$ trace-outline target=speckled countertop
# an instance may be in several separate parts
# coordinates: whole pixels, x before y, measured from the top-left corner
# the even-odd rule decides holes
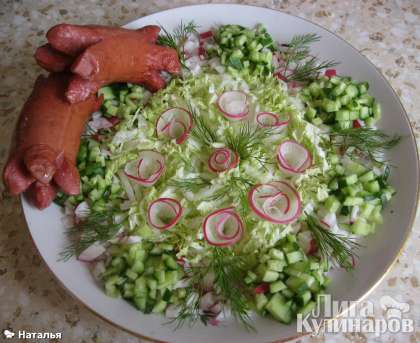
[[[0,332],[8,326],[16,330],[63,332],[64,342],[136,342],[140,340],[106,323],[92,314],[67,294],[54,279],[40,258],[31,240],[17,199],[9,197],[0,184]],[[420,0],[367,0],[363,1],[317,0],[273,0],[269,1],[232,1],[238,3],[253,4],[281,10],[313,21],[336,33],[365,54],[383,73],[400,96],[409,116],[417,138],[420,138]],[[142,16],[165,9],[205,1],[162,0],[146,1],[124,0],[106,0],[102,1],[86,0],[61,1],[43,0],[2,0],[0,8],[0,167],[2,169],[13,127],[23,103],[30,92],[34,79],[40,71],[32,57],[35,48],[43,42],[45,33],[50,26],[60,22],[109,24],[120,25]],[[305,337],[301,342],[361,342],[372,341],[420,343],[420,280],[420,223],[417,219],[411,237],[397,263],[383,282],[369,298],[376,303],[382,295],[390,295],[399,300],[410,303],[412,311],[407,315],[416,321],[416,332],[410,334],[386,335],[379,339],[362,334],[333,335],[325,337]]]

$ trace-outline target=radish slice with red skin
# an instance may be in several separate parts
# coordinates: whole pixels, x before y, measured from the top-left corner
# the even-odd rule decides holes
[[[203,225],[203,231],[205,240],[211,245],[223,247],[232,245],[241,240],[244,229],[242,221],[238,214],[231,207],[218,210],[208,215],[205,219]]]
[[[164,136],[171,139],[175,139],[177,144],[181,144],[187,139],[188,135],[191,130],[193,123],[192,114],[184,108],[175,107],[167,110],[160,115],[156,123],[156,131],[158,136]]]
[[[239,161],[239,158],[237,153],[228,148],[218,148],[211,154],[208,160],[208,166],[211,171],[217,173],[226,171],[236,167]]]
[[[205,32],[201,32],[199,35],[200,40],[205,40],[209,38],[213,37],[213,35],[212,31],[207,31]]]
[[[155,151],[151,150],[145,150],[140,152],[138,159],[128,162],[125,167],[124,170],[125,175],[130,179],[141,185],[146,186],[151,186],[155,184],[164,172],[165,168],[165,161],[163,155]]]
[[[280,127],[288,125],[288,124],[290,120],[290,115],[288,114],[284,114],[285,118],[280,118],[280,115],[276,113],[268,112],[261,112],[257,114],[256,119],[258,125],[265,128],[276,127]]]
[[[150,204],[147,212],[148,222],[152,227],[162,231],[167,230],[175,226],[180,219],[183,211],[181,204],[175,199],[171,198],[159,198]]]
[[[223,113],[226,118],[233,120],[240,120],[245,118],[248,114],[248,96],[245,92],[239,91],[228,91],[221,94],[217,100],[217,106],[219,110]]]
[[[281,224],[287,224],[294,221],[300,216],[302,209],[301,200],[299,195],[295,188],[285,181],[274,181],[267,184],[260,184],[253,187],[248,194],[248,199],[251,209],[260,217],[271,222]]]
[[[257,286],[256,286],[254,290],[255,294],[263,294],[269,291],[269,287],[270,288],[268,283],[262,283]]]
[[[324,74],[326,77],[331,78],[331,77],[336,76],[337,72],[336,74],[336,69],[327,69]]]
[[[294,175],[303,173],[307,169],[312,165],[312,156],[309,151],[302,145],[292,140],[288,140],[281,143],[278,148],[277,153],[277,159],[281,170],[288,174]]]

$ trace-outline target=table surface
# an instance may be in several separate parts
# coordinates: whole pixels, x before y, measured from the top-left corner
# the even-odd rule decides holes
[[[15,330],[62,332],[64,342],[139,342],[139,339],[118,329],[96,317],[75,300],[55,281],[38,254],[31,240],[17,199],[6,194],[3,185],[0,185],[0,331],[9,326]],[[373,62],[382,72],[399,95],[408,113],[417,139],[420,137],[420,75],[420,0],[393,0],[342,1],[336,0],[285,0],[257,1],[230,1],[234,3],[252,4],[280,10],[308,19],[332,31],[352,44]],[[0,170],[3,167],[14,125],[22,105],[29,94],[36,76],[41,71],[32,58],[35,48],[45,42],[45,33],[52,25],[62,22],[85,24],[121,25],[148,14],[173,7],[209,1],[159,0],[150,1],[118,0],[91,1],[83,0],[63,1],[41,0],[3,0],[0,12]],[[389,295],[412,306],[407,316],[415,320],[416,332],[410,334],[386,335],[375,341],[390,342],[420,342],[420,289],[419,285],[420,265],[420,221],[416,220],[411,237],[394,267],[381,284],[369,297],[379,309],[380,296]],[[359,342],[374,341],[374,336],[366,334],[338,334],[321,337],[307,337],[300,340],[303,342]]]

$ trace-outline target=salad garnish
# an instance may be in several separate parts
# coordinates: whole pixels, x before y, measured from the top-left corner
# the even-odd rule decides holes
[[[320,225],[317,219],[311,215],[307,215],[307,219],[306,221],[308,229],[312,232],[315,241],[323,260],[326,261],[330,258],[340,266],[348,270],[354,269],[355,257],[357,257],[356,250],[361,247],[360,243],[349,237],[324,228]]]

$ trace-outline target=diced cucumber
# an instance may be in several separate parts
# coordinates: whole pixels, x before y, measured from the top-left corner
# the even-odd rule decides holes
[[[269,253],[270,257],[274,259],[283,260],[284,258],[284,253],[280,250],[275,248],[271,248],[269,251]]]
[[[352,185],[356,183],[357,183],[358,179],[357,175],[356,174],[352,174],[352,175],[347,176],[345,179],[347,185]]]
[[[255,299],[256,307],[257,311],[261,312],[264,308],[268,302],[268,298],[262,293],[258,294],[256,294]]]
[[[267,266],[269,270],[271,270],[279,272],[283,271],[284,267],[286,266],[286,262],[283,260],[270,260],[268,261],[267,262]]]
[[[140,311],[144,312],[146,309],[147,300],[146,296],[135,296],[133,299],[133,301],[135,305]]]
[[[293,314],[290,306],[287,302],[286,304],[284,297],[278,293],[276,293],[270,300],[266,306],[265,307],[270,313],[273,317],[283,323],[288,324],[292,321]]]
[[[359,206],[363,204],[364,203],[364,199],[359,197],[346,197],[344,202],[343,205],[346,206]]]
[[[377,177],[376,176],[373,171],[369,171],[367,172],[358,178],[362,182],[368,182],[373,180]]]
[[[368,192],[372,194],[374,194],[380,191],[380,186],[378,181],[375,180],[367,183],[364,183],[364,189]]]
[[[310,301],[304,306],[300,309],[299,308],[298,313],[302,314],[304,316],[309,313],[315,308],[316,304],[316,302],[314,301]]]
[[[267,282],[271,282],[276,281],[279,277],[279,273],[275,271],[273,271],[267,270],[264,274],[262,278],[262,281]]]
[[[334,196],[329,196],[326,201],[325,200],[324,206],[328,212],[333,213],[337,212],[340,207],[340,203],[336,197]]]
[[[355,220],[355,221],[351,226],[352,233],[356,234],[357,235],[365,236],[369,234],[371,231],[371,225],[367,223],[367,222],[364,218],[360,217]]]
[[[301,251],[292,251],[294,252],[287,253],[286,256],[287,262],[290,264],[295,263],[302,260],[304,257]]]
[[[301,294],[297,297],[297,302],[298,300],[299,305],[303,306],[307,304],[310,300],[312,296],[311,292],[308,290]]]
[[[159,300],[154,306],[152,310],[153,313],[161,313],[166,309],[167,303],[167,302],[163,300]]]
[[[299,294],[307,290],[308,289],[308,285],[306,283],[302,278],[295,276],[290,276],[286,281],[286,285],[294,292]]]
[[[276,293],[282,290],[287,288],[287,286],[280,280],[277,281],[273,283],[270,283],[270,293]]]

